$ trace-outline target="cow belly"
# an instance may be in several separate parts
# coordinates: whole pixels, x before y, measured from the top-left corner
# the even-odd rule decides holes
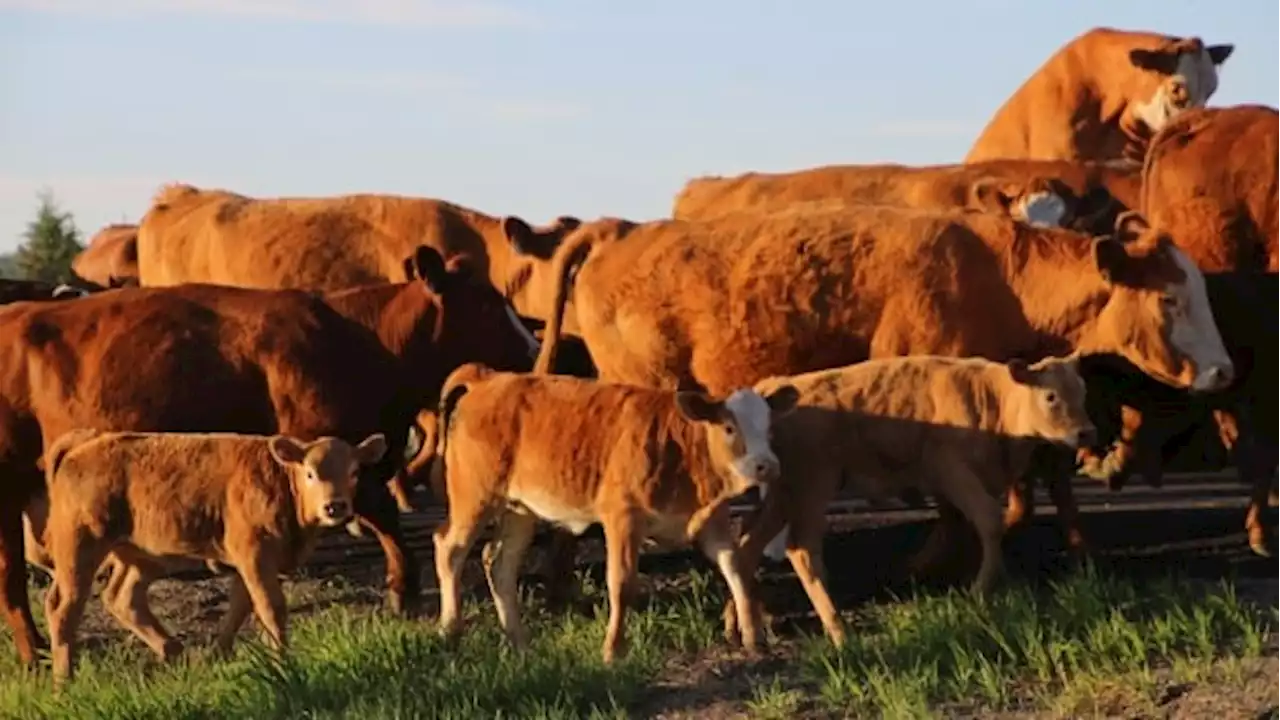
[[[546,521],[563,527],[576,535],[580,535],[598,519],[592,511],[580,507],[556,497],[550,493],[537,491],[519,490],[508,495],[507,501],[512,510],[528,512]]]

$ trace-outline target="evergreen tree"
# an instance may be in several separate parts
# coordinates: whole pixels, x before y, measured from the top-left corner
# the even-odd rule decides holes
[[[79,239],[81,235],[74,224],[71,212],[64,212],[58,207],[50,191],[44,191],[39,194],[40,203],[36,219],[29,223],[23,235],[24,241],[16,253],[16,264],[23,277],[53,282],[68,282],[71,277],[70,267],[73,258],[84,249]]]

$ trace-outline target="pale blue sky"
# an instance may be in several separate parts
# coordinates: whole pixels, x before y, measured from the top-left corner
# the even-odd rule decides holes
[[[1278,5],[1271,0],[1213,3],[1205,0],[911,1],[650,0],[644,3],[568,0],[474,2],[457,0],[0,0],[0,251],[14,247],[42,187],[50,187],[88,235],[106,222],[138,219],[161,182],[177,180],[268,196],[377,191],[441,197],[496,214],[517,213],[536,223],[561,214],[650,218],[668,214],[674,194],[691,175],[794,168],[834,162],[957,162],[998,105],[1063,42],[1096,24],[1202,37],[1207,43],[1235,43],[1212,104],[1280,103]]]

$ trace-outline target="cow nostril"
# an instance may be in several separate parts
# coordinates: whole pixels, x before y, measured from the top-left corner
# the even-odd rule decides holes
[[[328,517],[336,519],[344,517],[347,513],[347,505],[343,502],[329,502],[324,507],[324,511]]]

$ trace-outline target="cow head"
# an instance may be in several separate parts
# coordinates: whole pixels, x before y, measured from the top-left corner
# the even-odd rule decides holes
[[[517,216],[506,216],[500,224],[508,249],[504,256],[508,258],[502,267],[491,267],[492,279],[496,287],[500,287],[522,314],[544,320],[548,310],[545,306],[553,284],[552,260],[563,239],[581,226],[581,220],[573,216],[562,216],[545,226],[533,227]]]
[[[447,264],[437,250],[427,246],[420,246],[405,263],[407,275],[418,280],[434,296],[437,313],[431,344],[432,355],[440,360],[440,382],[455,368],[467,362],[480,362],[499,370],[524,371],[530,368],[539,348],[538,342],[519,317],[508,299],[483,278],[471,270],[469,259],[466,255],[455,255]]]
[[[1073,356],[1066,358],[1047,358],[1031,365],[1017,358],[1005,364],[1015,385],[1007,400],[1006,413],[1009,430],[1015,435],[1037,437],[1074,448],[1088,445],[1093,442],[1097,432],[1086,411],[1086,385],[1080,374],[1077,358]]]
[[[1234,46],[1229,44],[1205,46],[1199,37],[1181,38],[1168,37],[1156,47],[1130,50],[1129,61],[1141,71],[1141,89],[1131,100],[1132,113],[1153,132],[1157,132],[1178,114],[1187,109],[1204,106],[1218,87],[1218,67],[1232,54]]]
[[[1049,227],[1059,227],[1063,225],[1068,213],[1067,197],[1072,195],[1070,188],[1056,179],[1038,180],[1024,184],[1000,181],[988,178],[977,181],[970,187],[969,206],[987,212],[1007,215],[1018,221],[1032,226]]]
[[[997,214],[1007,215],[1019,222],[1035,227],[1063,227],[1091,234],[1104,234],[1110,231],[1118,214],[1126,208],[1103,186],[1094,186],[1082,195],[1077,195],[1069,185],[1057,178],[1038,178],[1022,183],[985,178],[972,183],[968,203],[969,208]]]
[[[271,456],[289,472],[292,478],[299,519],[304,523],[325,527],[344,525],[353,517],[358,474],[361,467],[377,464],[387,449],[387,442],[382,434],[375,432],[355,447],[335,437],[323,437],[308,443],[286,435],[274,435],[268,445]]]
[[[1163,234],[1151,228],[1137,212],[1127,211],[1117,219],[1115,234],[1093,239],[1094,262],[1110,294],[1097,319],[1097,329],[1105,347],[1098,349],[1115,351],[1149,375],[1168,384],[1195,392],[1220,390],[1230,384],[1235,370],[1216,326],[1200,269]]]
[[[698,391],[676,391],[676,405],[680,413],[688,420],[705,425],[708,448],[712,464],[733,482],[734,493],[739,494],[757,486],[764,486],[778,478],[781,470],[779,461],[771,446],[771,429],[773,421],[793,411],[799,401],[799,392],[793,385],[783,385],[765,396],[750,388],[737,390],[722,401],[715,401]]]

